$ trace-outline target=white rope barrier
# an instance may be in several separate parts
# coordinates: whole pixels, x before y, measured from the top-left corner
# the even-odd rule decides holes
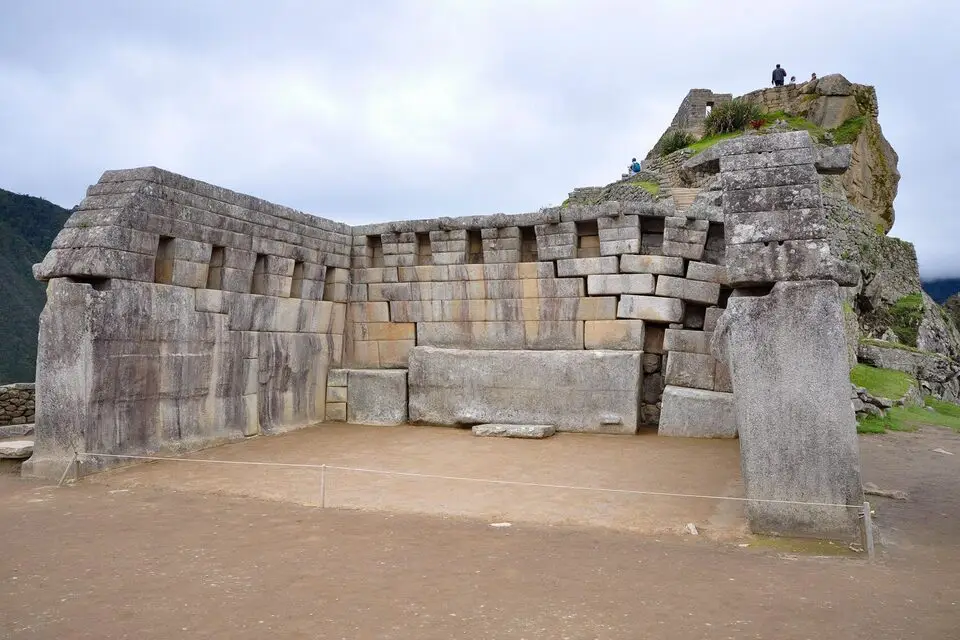
[[[453,476],[341,466],[325,464],[214,460],[209,459],[130,455],[83,452],[76,455],[91,457],[138,460],[187,462],[230,465],[264,466],[282,468],[314,469],[321,472],[321,478],[325,483],[325,471],[330,470],[344,471],[382,475],[492,484],[499,485],[557,489],[563,490],[586,491],[649,496],[721,500],[745,502],[825,507],[862,509],[863,505],[852,505],[833,503],[810,502],[709,495],[607,488],[529,482]]]

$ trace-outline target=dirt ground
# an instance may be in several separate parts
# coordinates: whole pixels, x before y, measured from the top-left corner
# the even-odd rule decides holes
[[[423,477],[387,475],[332,469],[324,473],[325,506],[473,517],[496,521],[599,526],[649,533],[680,533],[689,522],[713,537],[737,537],[747,531],[741,502],[662,497],[556,488],[568,486],[742,497],[737,440],[659,438],[653,432],[635,437],[565,433],[542,440],[473,437],[466,429],[406,426],[389,428],[333,424],[304,429],[278,436],[257,438],[200,452],[192,457],[217,460],[309,463],[450,477],[514,481],[550,485],[546,487],[517,486]],[[158,462],[89,477],[89,481],[105,483],[112,488],[157,487],[228,494],[318,506],[321,499],[319,470],[169,462]]]
[[[880,638],[957,639],[960,635],[960,435],[930,427],[918,433],[863,437],[861,443],[865,481],[910,494],[906,503],[872,497],[885,544],[878,562],[869,564],[860,557],[818,557],[763,540],[641,532],[647,525],[625,515],[630,509],[611,504],[595,510],[606,527],[571,524],[563,500],[504,528],[490,527],[494,494],[474,501],[466,517],[316,507],[280,489],[281,481],[225,469],[228,490],[215,492],[192,463],[162,463],[102,476],[61,489],[0,475],[0,636],[22,638],[497,638]],[[457,476],[499,472],[508,479],[589,479],[617,486],[685,480],[695,490],[703,474],[714,474],[733,495],[736,491],[736,443],[683,452],[682,444],[670,458],[669,447],[644,458],[640,439],[588,437],[575,448],[558,438],[510,457],[502,452],[511,442],[466,440],[489,449],[483,454],[457,449],[456,462],[440,460],[405,430],[396,430],[390,451],[375,462],[396,469],[457,469]],[[358,431],[357,442],[337,449],[328,430],[315,450],[304,450],[309,433],[262,439],[216,450],[216,457],[244,456],[247,445],[264,448],[259,455],[286,441],[294,457],[347,460],[352,454],[360,467],[383,442]],[[381,503],[418,511],[418,491],[380,486]],[[328,495],[347,503],[371,492],[344,486]],[[483,467],[485,460],[503,459],[500,469]],[[444,431],[450,446],[458,446],[455,432]],[[173,480],[183,481],[182,491],[170,490]]]

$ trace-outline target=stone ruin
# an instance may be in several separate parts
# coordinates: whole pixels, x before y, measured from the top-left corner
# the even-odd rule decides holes
[[[328,420],[377,425],[550,425],[561,431],[631,435],[646,427],[670,437],[739,437],[749,525],[757,533],[849,538],[858,527],[856,510],[824,506],[862,503],[858,448],[849,376],[848,341],[841,290],[857,285],[861,273],[840,255],[829,231],[826,187],[852,167],[855,149],[817,144],[806,131],[743,135],[661,166],[675,192],[614,200],[603,195],[630,191],[591,191],[592,203],[574,201],[532,213],[405,221],[350,227],[154,168],[108,171],[90,188],[34,274],[48,285],[48,302],[41,316],[37,380],[35,455],[23,466],[25,474],[58,478],[76,452],[142,455],[193,450],[257,434],[277,433]],[[84,473],[112,465],[106,458],[83,460]],[[695,95],[721,102],[727,94]],[[687,117],[679,126],[699,126]]]

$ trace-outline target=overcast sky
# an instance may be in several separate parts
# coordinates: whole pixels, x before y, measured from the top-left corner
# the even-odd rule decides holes
[[[960,6],[950,2],[816,1],[781,4],[724,1],[554,0],[367,0],[363,2],[269,0],[114,0],[0,0],[0,187],[73,207],[104,170],[153,165],[351,224],[407,218],[529,211],[560,203],[574,187],[604,184],[618,178],[631,156],[644,156],[670,121],[688,88],[698,87],[739,94],[768,85],[771,67],[778,62],[799,79],[836,72],[877,88],[882,129],[899,154],[901,175],[893,234],[915,243],[924,277],[960,276],[958,194]]]

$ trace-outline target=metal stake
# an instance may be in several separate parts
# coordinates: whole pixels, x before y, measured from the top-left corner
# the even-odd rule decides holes
[[[863,544],[868,556],[868,560],[872,562],[875,558],[875,552],[872,522],[871,508],[869,502],[863,502]]]
[[[324,463],[321,467],[320,492],[321,494],[321,508],[325,508],[325,472],[326,466]]]

